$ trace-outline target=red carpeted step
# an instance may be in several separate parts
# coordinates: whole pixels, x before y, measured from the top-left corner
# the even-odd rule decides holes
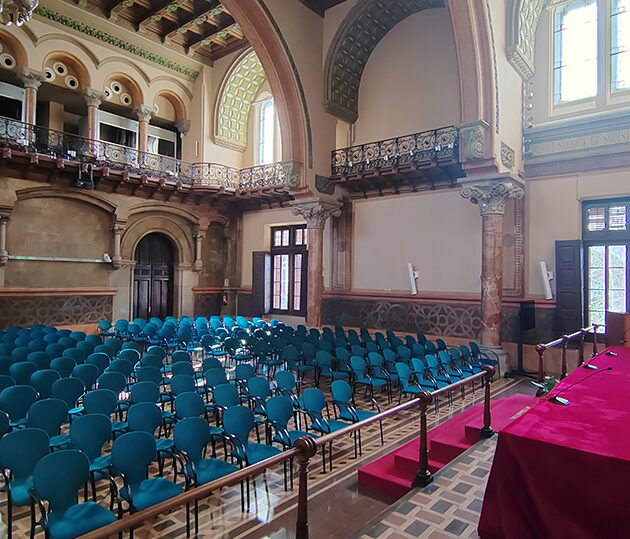
[[[412,489],[412,484],[415,473],[411,475],[402,475],[396,467],[394,461],[394,455],[391,453],[363,467],[358,470],[358,477],[360,485],[386,494],[393,497],[398,498],[402,497]]]
[[[529,395],[517,394],[510,398],[506,399],[502,399],[493,404],[491,408],[491,424],[494,431],[499,432],[502,430],[515,419],[534,405],[537,401],[537,397]],[[469,444],[475,444],[479,439],[481,429],[484,423],[482,415],[465,424],[465,428],[466,438]]]

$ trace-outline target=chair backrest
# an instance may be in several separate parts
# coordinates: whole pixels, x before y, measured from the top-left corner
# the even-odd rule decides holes
[[[269,382],[266,377],[259,376],[248,379],[248,393],[253,397],[265,399],[271,396],[271,391]]]
[[[236,365],[235,372],[235,378],[240,381],[247,381],[255,376],[255,369],[251,364],[247,363],[240,363]]]
[[[4,412],[0,411],[0,438],[4,436],[7,433],[11,431],[10,420],[8,415]]]
[[[108,372],[115,372],[123,374],[127,378],[132,374],[134,366],[133,362],[127,359],[121,358],[117,358],[119,359],[112,360],[107,369]]]
[[[126,348],[128,349],[121,350],[116,358],[126,360],[134,364],[140,360],[141,356],[140,352],[138,350],[130,348]]]
[[[387,363],[394,363],[397,359],[396,355],[394,351],[388,348],[384,348],[383,350],[382,348],[382,355],[384,359]]]
[[[4,435],[0,440],[0,467],[8,469],[12,472],[14,480],[23,480],[31,475],[36,464],[39,460],[50,452],[49,441],[49,437],[44,430],[36,428],[26,428],[12,431]]]
[[[14,422],[25,418],[30,407],[37,399],[37,392],[31,385],[15,385],[3,389],[0,393],[0,409],[8,414],[12,422]]]
[[[289,420],[293,414],[293,405],[290,397],[284,396],[275,396],[266,401],[266,409],[267,417],[269,420],[279,424],[286,428]]]
[[[108,346],[117,353],[121,351],[123,344],[123,343],[119,338],[115,337],[109,337],[103,342],[94,342],[94,346],[97,346],[99,344],[104,344]]]
[[[7,375],[8,375],[10,367],[13,363],[11,358],[10,355],[0,355],[0,374]]]
[[[142,367],[149,366],[157,368],[161,370],[164,364],[163,358],[156,355],[149,354],[145,354],[140,360],[140,364]]]
[[[344,380],[334,380],[331,385],[331,391],[333,399],[339,401],[346,403],[350,402],[352,398],[352,390],[349,384]]]
[[[9,375],[0,375],[0,392],[4,389],[8,387],[15,386],[16,384],[14,378]]]
[[[98,345],[94,347],[92,353],[104,353],[111,359],[116,355],[117,351],[113,349],[110,345],[106,344],[101,344],[103,345]]]
[[[66,348],[66,347],[61,344],[57,342],[53,342],[55,343],[48,344],[46,347],[45,352],[50,355],[51,358],[53,358],[61,356]]]
[[[178,395],[185,392],[192,392],[196,391],[196,386],[194,377],[188,374],[179,374],[171,377],[171,391],[173,395]]]
[[[146,352],[147,354],[157,356],[163,359],[166,357],[167,353],[165,349],[161,346],[155,345],[151,345],[153,346],[149,346]]]
[[[449,364],[450,366],[451,358],[447,351],[442,350],[438,350],[438,357],[443,366],[444,366],[448,368]]]
[[[88,356],[85,362],[87,364],[93,365],[97,367],[99,375],[103,373],[110,365],[110,357],[106,354],[102,352],[94,352]]]
[[[203,373],[206,381],[206,385],[210,387],[214,388],[219,385],[224,384],[228,382],[226,374],[224,370],[216,368],[218,369],[211,369]]]
[[[28,348],[32,351],[44,351],[47,345],[47,343],[42,339],[33,339],[28,342]],[[63,341],[62,340],[61,338],[59,342]]]
[[[292,372],[283,370],[276,372],[275,378],[277,386],[280,389],[289,392],[293,392],[296,386],[296,382],[294,374]]]
[[[437,338],[436,340],[436,344],[438,348],[439,351],[447,350],[447,348],[446,344],[444,340],[440,338]]]
[[[189,353],[183,350],[177,350],[172,353],[172,364],[176,363],[180,361],[187,361],[185,362],[191,363],[191,358]]]
[[[70,357],[57,357],[51,361],[51,368],[58,372],[61,377],[66,377],[70,376],[76,364],[75,360]]]
[[[61,376],[56,370],[50,369],[45,369],[34,372],[31,376],[31,385],[35,388],[38,393],[40,398],[46,399],[51,397],[52,385],[55,381],[61,378]]]
[[[101,455],[103,445],[112,439],[112,427],[110,419],[108,415],[96,413],[91,413],[86,415],[80,416],[73,420],[70,426],[70,438],[73,447],[80,450],[86,454],[91,461]]]
[[[102,414],[109,417],[117,408],[117,393],[109,389],[96,389],[85,394],[83,401],[84,414]]]
[[[174,402],[175,413],[178,418],[199,417],[204,414],[204,402],[202,396],[195,392],[190,391],[188,392],[184,392],[177,395]]]
[[[212,357],[208,357],[203,360],[202,365],[202,371],[205,372],[209,370],[214,368],[223,369],[223,367],[219,359]],[[242,363],[236,366],[246,365]]]
[[[424,356],[424,360],[426,364],[430,369],[435,370],[439,368],[439,362],[436,356],[432,354],[427,354]]]
[[[162,413],[157,404],[146,402],[135,404],[129,408],[126,419],[130,431],[142,431],[153,435],[162,422]]]
[[[396,369],[401,383],[404,389],[408,385],[410,376],[411,376],[411,372],[407,364],[400,362],[396,362]]]
[[[11,351],[11,357],[13,362],[15,363],[19,362],[26,361],[27,357],[31,352],[27,347],[23,346],[18,346]]]
[[[325,406],[325,397],[322,391],[317,388],[312,388],[312,387],[304,390],[302,397],[304,409],[312,412],[316,412],[320,414]]]
[[[148,466],[156,457],[157,451],[156,442],[153,436],[145,432],[139,431],[124,434],[116,438],[113,443],[111,453],[111,462],[114,468],[125,475],[125,477],[130,485],[136,485],[146,479]]]
[[[235,436],[243,445],[247,446],[249,434],[255,425],[253,412],[249,408],[242,406],[234,406],[224,411],[223,418],[223,423],[224,429],[227,433]]]
[[[160,369],[156,367],[152,366],[142,366],[135,371],[135,375],[138,383],[139,382],[149,381],[159,385],[162,381],[162,373]]]
[[[427,340],[425,335],[421,332],[418,332],[416,333],[417,341],[419,344],[423,345],[425,344]]]
[[[356,375],[361,377],[365,376],[365,372],[367,367],[365,361],[362,357],[356,356],[351,356],[350,361],[351,367],[353,371]]]
[[[112,391],[118,396],[125,388],[127,384],[127,381],[125,377],[122,373],[110,371],[107,371],[98,377],[97,382],[97,389],[107,389]]]
[[[43,351],[36,351],[28,354],[27,361],[31,361],[36,365],[38,369],[46,369],[50,368],[50,362],[52,358],[49,354]]]
[[[87,357],[87,353],[83,350],[79,348],[67,348],[62,352],[62,357],[68,357],[74,360],[76,364],[83,363]]]
[[[426,368],[426,364],[423,360],[419,358],[414,357],[410,359],[412,360],[411,361],[414,372],[419,373],[424,373]]]
[[[133,404],[142,403],[155,403],[158,401],[160,392],[159,387],[156,383],[148,381],[141,381],[143,382],[138,382],[131,386],[130,393],[130,399]]]
[[[37,370],[37,366],[33,362],[27,361],[19,361],[11,365],[9,369],[9,375],[12,376],[18,385],[26,385],[30,384],[30,378],[33,373]]]
[[[240,405],[241,403],[240,397],[237,388],[233,384],[225,383],[214,387],[213,394],[214,401],[217,406],[224,408]]]
[[[84,384],[86,390],[90,390],[95,384],[100,374],[98,367],[94,365],[85,363],[87,364],[77,365],[73,370],[71,376],[75,378],[79,378]]]
[[[66,337],[61,337],[58,342],[67,348],[73,348],[77,347],[78,340],[72,337],[68,336]]]
[[[203,451],[206,445],[210,440],[210,432],[208,428],[208,424],[204,419],[197,417],[188,417],[179,421],[175,424],[173,436],[174,444],[177,450],[185,451],[192,462],[197,463],[201,460]]]
[[[171,372],[173,376],[182,375],[195,376],[195,371],[191,362],[185,361],[179,361],[172,364],[171,368]]]
[[[51,394],[53,398],[58,398],[63,400],[68,406],[71,409],[75,407],[78,400],[85,391],[85,387],[82,379],[70,377],[71,378],[62,378],[53,383]]]
[[[26,423],[28,428],[39,428],[47,432],[50,437],[58,435],[62,424],[68,420],[68,406],[63,400],[56,398],[47,398],[33,403],[28,410]]]
[[[77,343],[76,348],[84,352],[85,357],[93,352],[97,345],[96,343],[89,341],[81,341]]]

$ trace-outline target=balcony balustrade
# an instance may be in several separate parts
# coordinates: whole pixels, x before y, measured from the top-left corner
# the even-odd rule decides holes
[[[459,153],[459,132],[456,127],[450,126],[409,135],[359,145],[333,151],[331,163],[331,181],[342,185],[352,192],[367,195],[372,193],[385,194],[389,192],[412,191],[424,188],[436,188],[443,184],[451,185],[456,179],[465,175],[461,167]]]
[[[91,170],[100,169],[108,174],[112,171],[121,171],[126,178],[130,175],[159,180],[159,185],[174,184],[179,189],[186,188],[219,190],[224,194],[236,194],[241,195],[254,194],[259,191],[270,191],[281,194],[286,188],[286,178],[283,163],[274,163],[241,169],[216,163],[190,163],[170,157],[139,151],[133,148],[87,138],[28,124],[0,116],[0,148],[5,148],[4,157],[11,157],[12,150],[33,156],[50,158],[64,165],[74,164],[84,168],[91,165]]]

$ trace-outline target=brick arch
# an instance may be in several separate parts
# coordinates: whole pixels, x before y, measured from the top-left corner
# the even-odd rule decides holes
[[[262,85],[266,80],[265,71],[254,49],[249,49],[235,60],[223,79],[217,98],[214,117],[214,139],[217,144],[243,152],[247,149],[248,120],[251,107]]]
[[[312,168],[312,143],[310,123],[305,95],[295,63],[277,24],[264,4],[258,0],[223,0],[222,3],[240,26],[257,54],[269,81],[280,125],[283,143],[282,148],[283,161],[294,161]],[[304,166],[300,175],[300,187],[305,185]]]

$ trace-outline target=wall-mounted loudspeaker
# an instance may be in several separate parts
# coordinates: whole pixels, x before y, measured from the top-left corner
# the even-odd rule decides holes
[[[550,282],[554,277],[553,272],[547,270],[546,263],[543,261],[539,261],[539,269],[542,283],[545,297],[548,300],[553,299],[553,295],[551,287]]]
[[[417,291],[416,280],[419,276],[418,272],[414,270],[413,264],[411,262],[407,264],[408,270],[408,271],[410,282],[411,294],[416,295],[417,295]]]

